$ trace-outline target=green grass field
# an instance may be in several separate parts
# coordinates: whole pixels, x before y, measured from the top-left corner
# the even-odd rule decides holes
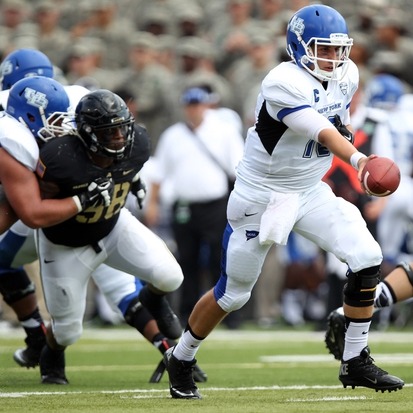
[[[0,345],[0,412],[26,413],[31,412],[120,412],[206,413],[235,412],[251,413],[270,412],[332,412],[336,413],[349,412],[413,412],[413,332],[370,332],[370,345],[377,364],[404,379],[406,384],[402,391],[383,393],[361,388],[344,389],[337,378],[339,365],[325,349],[322,332],[300,331],[234,331],[218,330],[205,342],[198,354],[199,365],[208,373],[208,382],[199,385],[203,400],[174,400],[169,397],[166,373],[160,384],[151,384],[147,381],[160,359],[160,354],[134,331],[126,328],[86,329],[81,340],[69,348],[66,353],[68,386],[48,386],[40,384],[38,368],[29,370],[18,367],[12,359],[13,350],[22,346],[23,333],[18,331],[1,332]]]

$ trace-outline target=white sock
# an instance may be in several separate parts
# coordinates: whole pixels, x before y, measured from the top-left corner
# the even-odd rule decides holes
[[[178,343],[175,347],[173,351],[173,355],[179,360],[187,361],[191,361],[194,359],[199,347],[203,340],[195,339],[188,330],[184,332],[180,339]]]
[[[367,322],[358,323],[354,322],[350,322],[345,335],[345,345],[343,355],[343,360],[346,361],[352,358],[359,356],[361,352],[368,344],[368,334],[371,322],[371,321]]]

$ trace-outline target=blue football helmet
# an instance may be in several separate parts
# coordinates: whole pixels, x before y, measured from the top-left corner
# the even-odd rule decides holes
[[[405,93],[404,86],[401,80],[394,76],[389,74],[378,74],[371,78],[367,84],[365,90],[366,106],[390,110],[395,107],[404,93]]]
[[[346,23],[342,15],[332,8],[328,6],[318,4],[304,7],[295,13],[291,18],[288,24],[286,36],[287,44],[287,52],[292,59],[298,66],[306,70],[321,81],[337,80],[341,80],[348,70],[349,56],[353,41],[348,35],[348,31]],[[324,59],[317,56],[317,51],[319,46],[332,46],[339,47],[337,55],[337,59]],[[333,67],[332,71],[323,70],[318,66],[321,61],[331,63]]]
[[[3,60],[0,66],[0,74],[1,90],[8,90],[18,81],[24,78],[34,76],[43,76],[51,78],[54,76],[53,66],[48,57],[43,53],[34,49],[17,49],[6,56]]]
[[[68,109],[70,105],[69,98],[63,86],[58,82],[51,78],[40,76],[35,76],[22,79],[15,83],[10,90],[6,110],[7,113],[28,127],[32,133],[34,137],[43,141],[47,141],[52,138],[73,132],[73,115],[69,116]]]

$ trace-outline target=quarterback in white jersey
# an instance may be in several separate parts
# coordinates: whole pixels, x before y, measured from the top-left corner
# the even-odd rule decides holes
[[[359,210],[352,204],[336,196],[322,178],[330,166],[334,155],[350,164],[361,173],[369,157],[357,151],[352,142],[349,121],[349,105],[358,83],[357,67],[348,59],[352,43],[344,18],[333,8],[317,4],[299,9],[289,21],[286,35],[287,49],[292,61],[279,64],[265,78],[257,101],[255,125],[248,131],[243,157],[237,169],[235,187],[230,196],[227,209],[228,224],[224,233],[221,277],[214,288],[205,294],[196,304],[189,318],[187,327],[178,344],[165,353],[165,362],[169,375],[170,392],[173,398],[202,398],[190,374],[200,344],[227,314],[242,307],[248,300],[261,271],[264,260],[272,244],[285,244],[291,231],[295,231],[327,251],[331,252],[348,265],[348,282],[344,291],[344,307],[347,329],[339,377],[344,386],[361,386],[390,391],[403,388],[404,382],[375,366],[371,357],[367,343],[373,308],[374,294],[379,278],[382,255],[380,247],[368,230]]]
[[[260,198],[266,204],[269,191],[292,192],[303,192],[315,186],[322,178],[330,167],[333,159],[331,151],[318,142],[318,132],[325,128],[334,128],[334,116],[338,115],[344,125],[349,124],[349,104],[358,84],[358,70],[353,62],[349,61],[347,73],[343,76],[341,81],[333,81],[322,83],[316,78],[309,75],[291,61],[281,63],[268,74],[262,83],[261,91],[257,100],[256,111],[256,124],[248,130],[245,148],[245,155],[239,165],[237,174],[238,180],[237,184],[249,192],[253,201],[258,199],[250,191],[257,187]],[[344,71],[344,68],[338,68],[337,72]],[[314,111],[323,116],[314,116]],[[263,190],[268,195],[263,195]]]

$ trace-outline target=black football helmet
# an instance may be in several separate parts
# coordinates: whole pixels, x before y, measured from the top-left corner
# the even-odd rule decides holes
[[[134,119],[125,102],[116,94],[106,89],[99,89],[85,95],[79,102],[75,111],[75,118],[77,130],[86,147],[93,153],[103,156],[117,159],[121,159],[129,155],[134,138]],[[119,139],[121,134],[122,139]]]

